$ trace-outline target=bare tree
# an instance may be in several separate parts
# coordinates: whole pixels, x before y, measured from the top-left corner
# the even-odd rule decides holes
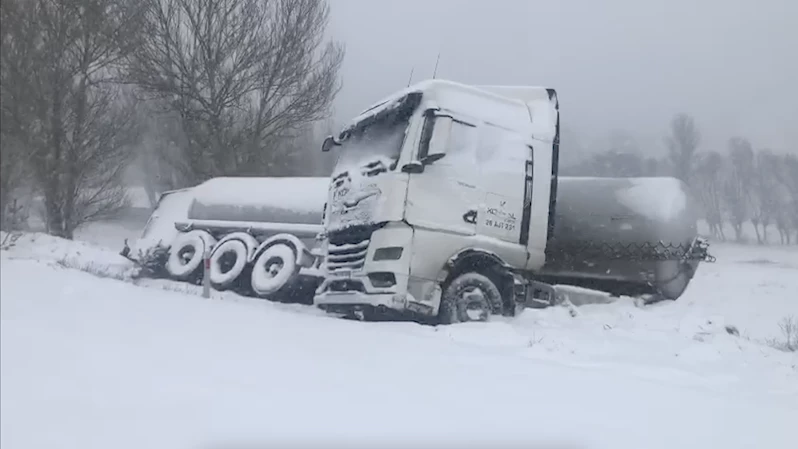
[[[26,52],[13,53],[3,61],[4,83],[3,109],[12,117],[8,132],[31,154],[29,164],[36,189],[42,193],[48,232],[71,239],[76,228],[83,223],[113,214],[125,203],[125,196],[120,184],[122,173],[129,159],[129,143],[133,133],[131,116],[132,102],[121,96],[117,87],[107,81],[127,47],[126,38],[131,36],[136,26],[136,7],[122,0],[26,0],[16,2],[17,8],[4,20],[3,25],[14,23],[11,40],[25,46]],[[14,95],[5,96],[6,91],[14,91]]]
[[[724,159],[717,151],[712,151],[701,155],[696,166],[694,182],[694,188],[696,195],[703,207],[706,220],[712,234],[716,238],[722,241],[726,239],[723,229],[723,193]]]
[[[668,150],[668,160],[672,168],[674,176],[689,184],[691,183],[692,171],[695,155],[701,139],[700,133],[692,117],[683,113],[675,116],[672,120],[670,126],[670,134],[666,139],[666,143]]]
[[[145,18],[139,41],[129,60],[128,79],[164,102],[179,115],[186,141],[181,160],[173,161],[186,178],[195,183],[213,176],[228,175],[280,174],[284,166],[277,160],[285,156],[285,151],[278,151],[280,145],[297,137],[307,125],[324,118],[339,87],[338,72],[345,52],[341,46],[333,42],[322,45],[329,12],[327,0],[143,0],[140,5]]]
[[[793,210],[792,201],[789,191],[781,184],[777,184],[774,193],[777,199],[778,205],[773,215],[773,222],[780,236],[780,243],[784,245],[790,244],[792,240],[793,224],[793,218],[794,214]],[[798,235],[795,240],[798,242]]]
[[[32,106],[24,90],[15,84],[15,80],[25,77],[32,66],[30,57],[33,51],[33,41],[24,35],[26,24],[15,20],[23,16],[27,5],[24,0],[0,0],[0,78],[0,228],[7,230],[16,229],[22,226],[21,204],[29,203],[29,198],[22,198],[23,192],[30,188],[28,165],[30,153],[25,139],[32,124],[31,115]]]
[[[789,244],[791,240],[789,233],[791,227],[796,233],[795,240],[798,244],[798,157],[792,154],[788,154],[781,157],[779,161],[779,169],[774,172],[775,180],[785,193],[782,207],[778,207],[778,213],[776,217],[776,223],[782,238],[782,242]]]
[[[780,193],[774,176],[779,167],[779,160],[769,149],[756,152],[755,163],[752,175],[752,208],[751,221],[755,229],[757,239],[760,244],[768,242],[768,228],[776,217],[780,203]],[[758,232],[760,224],[762,228],[762,233]]]
[[[750,142],[743,138],[736,137],[729,140],[729,155],[730,161],[724,187],[725,200],[729,213],[729,217],[738,241],[743,241],[742,226],[750,217],[753,182],[754,162],[754,154]]]

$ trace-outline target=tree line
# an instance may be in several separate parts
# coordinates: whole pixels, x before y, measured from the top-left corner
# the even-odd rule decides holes
[[[70,239],[80,224],[113,216],[128,203],[124,179],[131,165],[139,165],[149,194],[166,189],[194,185],[212,177],[235,175],[286,175],[296,171],[305,150],[331,112],[331,104],[340,87],[338,74],[344,55],[343,45],[324,36],[329,16],[328,0],[0,0],[0,201],[0,225],[10,229],[18,219],[16,199],[25,192],[41,198],[46,229],[52,234]]]
[[[748,222],[753,226],[758,244],[769,242],[769,230],[775,228],[782,244],[798,243],[798,154],[780,154],[768,149],[755,149],[748,139],[741,137],[730,137],[724,150],[701,149],[701,134],[693,117],[686,114],[678,114],[672,120],[665,140],[667,154],[660,158],[643,156],[632,137],[624,132],[612,132],[608,149],[593,154],[563,168],[563,174],[575,176],[627,177],[644,176],[675,176],[687,184],[702,208],[703,216],[713,237],[724,241],[730,238],[740,241],[745,241],[744,226]],[[727,235],[726,224],[732,229],[733,235]]]
[[[125,178],[135,166],[151,200],[160,191],[194,185],[212,177],[238,175],[282,176],[327,174],[329,161],[313,155],[322,136],[332,132],[330,121],[332,103],[340,87],[339,71],[345,52],[341,44],[325,36],[330,11],[327,0],[0,0],[0,228],[15,228],[24,217],[16,200],[26,195],[40,198],[46,231],[70,239],[80,224],[113,216],[127,205]],[[743,238],[743,224],[752,223],[760,242],[767,241],[770,226],[777,228],[782,243],[798,242],[798,157],[754,148],[748,140],[734,136],[723,151],[701,148],[701,134],[693,118],[683,113],[674,117],[665,141],[669,153],[663,158],[642,156],[629,133],[612,133],[609,148],[562,168],[563,174],[598,176],[675,176],[685,181],[702,204],[707,223],[716,239]],[[735,235],[727,236],[723,225],[729,225]]]

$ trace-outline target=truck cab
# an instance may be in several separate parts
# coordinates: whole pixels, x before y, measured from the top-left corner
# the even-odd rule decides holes
[[[323,280],[313,299],[320,308],[339,314],[391,313],[436,319],[442,322],[484,320],[489,314],[513,314],[520,273],[537,270],[544,265],[547,239],[551,231],[556,185],[559,133],[559,108],[556,90],[539,87],[475,87],[443,80],[430,80],[411,86],[375,104],[355,118],[338,136],[326,138],[322,150],[339,152],[331,179],[323,222]]]

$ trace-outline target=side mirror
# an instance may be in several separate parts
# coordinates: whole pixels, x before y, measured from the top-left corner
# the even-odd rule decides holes
[[[448,116],[439,115],[435,119],[434,125],[426,153],[421,159],[424,164],[430,164],[443,158],[446,154],[448,148],[448,144],[453,124],[453,119]]]
[[[329,135],[331,136],[327,136],[323,142],[321,150],[323,152],[329,152],[334,146],[338,146],[341,144],[333,137],[335,136]]]
[[[402,166],[401,171],[404,173],[408,173],[413,174],[422,173],[424,170],[424,163],[417,161],[411,161],[406,164]]]

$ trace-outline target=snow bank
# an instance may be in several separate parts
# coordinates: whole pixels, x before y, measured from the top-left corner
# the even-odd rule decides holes
[[[290,443],[379,447],[386,441],[437,447],[469,443],[490,445],[560,443],[595,448],[696,448],[791,447],[796,393],[775,388],[786,383],[771,366],[757,358],[758,365],[747,369],[713,356],[713,343],[690,342],[681,355],[696,364],[693,368],[662,366],[632,359],[650,343],[614,347],[615,341],[587,341],[591,334],[577,336],[579,342],[605,358],[597,360],[571,353],[576,343],[566,338],[550,351],[537,342],[508,337],[506,324],[428,328],[404,324],[360,323],[279,311],[255,301],[235,303],[204,301],[169,292],[144,291],[133,286],[74,273],[36,270],[35,266],[18,262],[2,270],[11,281],[2,285],[2,442],[3,447],[119,448],[251,444],[273,446]],[[502,419],[485,419],[485,410],[501,410]],[[424,376],[409,375],[407,368],[423,367]],[[26,283],[32,274],[49,282]],[[618,324],[617,334],[631,330]]]
[[[23,233],[12,237],[13,243],[10,247],[0,252],[4,264],[8,261],[23,259],[24,260],[32,260],[52,266],[83,270],[100,276],[118,279],[130,279],[137,269],[131,261],[114,252],[102,247],[87,242],[68,240],[41,233]],[[0,241],[5,240],[6,232],[0,232]]]
[[[682,182],[675,178],[631,178],[633,186],[618,192],[617,197],[619,201],[634,211],[652,220],[668,222],[677,218],[682,214],[687,206],[687,197]]]
[[[135,244],[150,217],[144,217],[140,219],[136,219],[99,221],[85,224],[77,229],[74,236],[76,240],[88,242],[92,244],[110,249],[114,251],[119,251],[123,248],[126,238],[130,244]]]
[[[757,340],[774,334],[778,318],[797,311],[798,278],[793,268],[768,264],[746,264],[746,260],[775,259],[793,263],[798,253],[773,255],[763,248],[737,254],[737,248],[699,272],[687,294],[678,302],[638,309],[631,300],[579,307],[574,318],[564,309],[527,310],[517,318],[435,328],[405,323],[363,323],[318,316],[313,308],[284,308],[257,299],[209,300],[174,292],[155,290],[9,256],[55,259],[70,251],[81,251],[82,256],[107,260],[117,257],[81,244],[57,245],[40,235],[2,253],[0,301],[0,447],[116,448],[225,446],[298,447],[322,446],[383,447],[386,441],[402,446],[541,446],[627,449],[792,448],[798,403],[798,361],[795,354],[778,352]],[[724,328],[736,325],[743,337],[731,336]],[[485,411],[501,410],[499,419]]]

